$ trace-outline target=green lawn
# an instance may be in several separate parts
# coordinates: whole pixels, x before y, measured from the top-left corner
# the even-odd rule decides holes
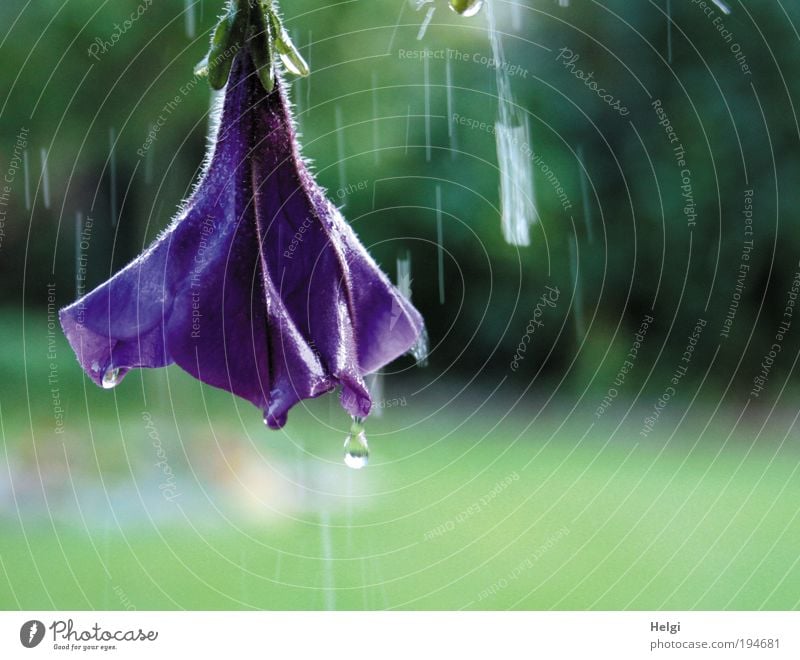
[[[347,422],[332,396],[293,412],[284,433],[266,431],[256,410],[222,392],[202,388],[177,369],[128,377],[116,390],[105,393],[84,381],[60,337],[57,346],[58,378],[66,410],[64,434],[55,434],[42,319],[26,324],[26,379],[23,372],[19,322],[5,315],[4,330],[12,339],[0,352],[0,368],[12,375],[1,393],[4,449],[0,451],[0,605],[4,609],[172,609],[318,609],[322,608],[489,609],[794,609],[800,598],[799,451],[795,433],[785,437],[795,413],[776,411],[758,439],[760,422],[736,422],[738,413],[696,404],[679,426],[686,402],[678,402],[647,440],[636,441],[643,412],[635,410],[615,435],[612,420],[590,428],[594,399],[585,408],[552,404],[529,426],[544,400],[529,394],[503,419],[518,392],[504,391],[489,400],[475,389],[459,396],[453,382],[419,394],[403,379],[388,379],[386,397],[407,396],[407,404],[368,422],[373,461],[365,470],[352,471],[341,464],[341,446]],[[626,409],[621,400],[615,403],[618,420]]]

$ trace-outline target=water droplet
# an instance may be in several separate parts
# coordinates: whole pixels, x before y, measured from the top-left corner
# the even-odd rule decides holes
[[[450,0],[449,5],[451,9],[460,15],[467,17],[475,16],[480,11],[483,6],[483,0]]]
[[[111,389],[118,385],[121,380],[120,368],[115,368],[111,367],[106,370],[103,376],[102,381],[102,385],[104,389]]]
[[[362,419],[355,417],[350,432],[345,440],[344,445],[345,452],[344,461],[347,466],[354,469],[360,469],[364,467],[368,464],[369,456],[369,449]]]
[[[263,422],[269,428],[273,430],[277,430],[281,428],[286,424],[288,417],[286,413],[277,414],[273,411],[269,410],[264,413]]]
[[[429,346],[429,340],[426,327],[423,327],[415,343],[410,350],[411,353],[416,362],[417,366],[423,368],[428,366]]]

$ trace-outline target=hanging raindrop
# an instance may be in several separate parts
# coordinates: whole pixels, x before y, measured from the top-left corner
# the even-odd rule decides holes
[[[105,389],[111,389],[118,385],[121,380],[120,368],[109,367],[105,372],[102,379],[102,387]]]
[[[361,469],[367,465],[369,458],[369,450],[362,418],[354,417],[350,432],[345,440],[344,445],[345,452],[344,461],[347,466],[354,469]]]
[[[481,9],[483,5],[483,0],[449,0],[449,5],[452,10],[462,16],[469,17],[476,15]]]

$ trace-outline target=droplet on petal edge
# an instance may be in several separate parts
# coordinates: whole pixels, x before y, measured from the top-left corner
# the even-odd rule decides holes
[[[120,372],[120,368],[116,368],[110,367],[104,373],[102,380],[102,387],[105,389],[111,389],[118,385],[121,380]]]
[[[269,428],[275,430],[282,428],[286,423],[288,418],[287,414],[276,415],[270,411],[264,412],[263,420],[264,424]]]
[[[428,334],[426,328],[423,327],[415,343],[409,351],[414,358],[418,367],[428,367],[429,344]]]
[[[452,10],[462,16],[467,17],[475,16],[483,7],[483,0],[450,0],[449,5]]]
[[[367,439],[363,425],[363,419],[354,416],[350,432],[346,438],[344,444],[345,453],[344,458],[344,463],[349,467],[353,469],[360,469],[364,467],[368,464],[369,456],[369,451]]]

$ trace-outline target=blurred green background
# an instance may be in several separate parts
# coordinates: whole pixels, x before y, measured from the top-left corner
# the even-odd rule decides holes
[[[142,16],[120,33],[119,27],[141,4],[134,0],[13,2],[0,5],[2,70],[0,170],[8,186],[0,201],[1,334],[0,607],[11,609],[169,608],[794,609],[800,601],[800,543],[796,368],[800,320],[792,317],[762,391],[752,392],[782,322],[800,257],[797,112],[800,9],[787,3],[734,3],[729,17],[712,4],[673,1],[671,29],[662,2],[493,2],[516,102],[528,115],[533,152],[556,174],[571,205],[567,211],[540,167],[533,166],[538,216],[527,248],[507,245],[500,230],[498,156],[492,127],[499,107],[485,12],[465,20],[438,3],[283,1],[287,28],[313,68],[309,79],[289,81],[304,153],[369,250],[394,278],[397,256],[411,255],[413,300],[425,316],[433,349],[425,370],[403,360],[381,379],[383,412],[368,423],[374,461],[359,473],[340,465],[347,420],[332,395],[293,411],[284,432],[266,432],[255,408],[198,384],[177,368],[131,375],[114,392],[99,391],[84,378],[52,318],[53,309],[74,300],[77,264],[84,258],[91,287],[139,253],[167,224],[195,181],[204,157],[210,93],[191,73],[205,52],[220,2],[142,2]],[[680,169],[651,103],[659,99],[686,151],[697,225],[687,227]],[[621,118],[557,60],[561,47],[580,55],[578,63],[631,111]],[[515,371],[509,366],[546,284],[562,291]],[[619,376],[644,317],[654,318],[629,373]],[[641,433],[680,366],[687,366],[649,432]],[[145,157],[137,155],[168,103],[178,97]],[[745,235],[745,190],[753,190],[753,235]],[[699,318],[706,322],[689,362],[681,360]],[[91,220],[91,238],[83,249],[75,234]],[[742,279],[744,240],[753,240]],[[437,226],[437,187],[441,198],[441,243]],[[421,26],[430,8],[436,9],[421,39]],[[99,38],[106,52],[88,53]],[[724,322],[737,302],[729,332]]]

